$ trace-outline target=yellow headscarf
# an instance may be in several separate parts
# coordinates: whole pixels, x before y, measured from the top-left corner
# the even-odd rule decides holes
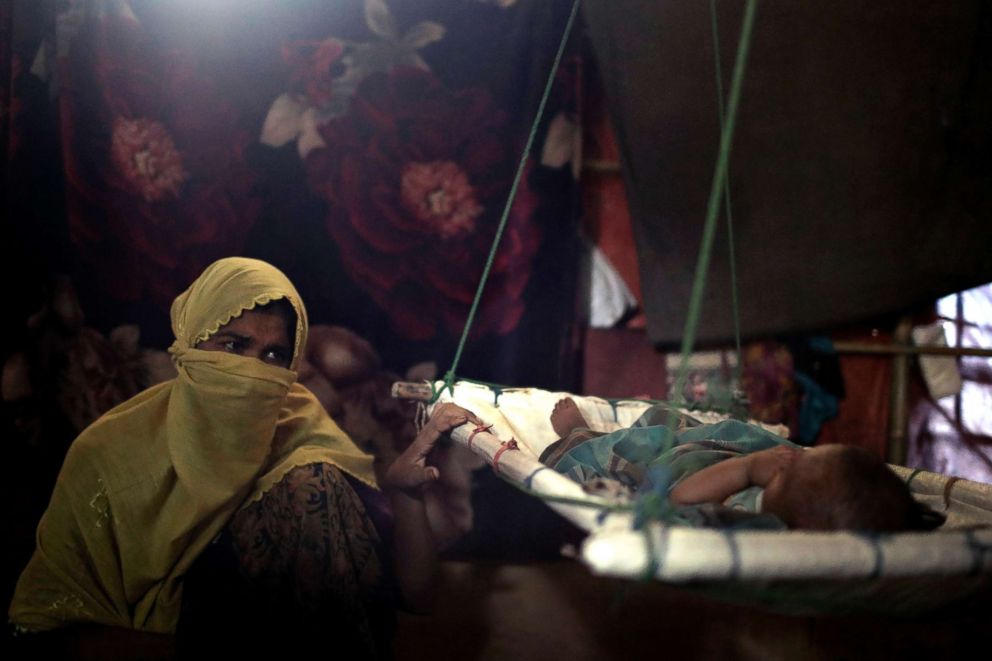
[[[36,551],[20,577],[10,609],[11,622],[24,630],[47,630],[75,622],[99,623],[156,632],[174,632],[180,609],[182,576],[207,544],[216,537],[239,506],[258,499],[295,466],[328,461],[369,485],[375,486],[371,457],[362,453],[326,413],[314,396],[296,381],[296,369],[306,340],[307,316],[299,295],[283,273],[263,261],[230,257],[214,263],[172,304],[171,317],[176,340],[170,349],[179,372],[177,378],[149,389],[105,414],[78,437],[68,451],[48,508],[39,523]],[[292,304],[297,316],[293,359],[289,370],[224,352],[198,350],[194,347],[244,311],[283,297]]]

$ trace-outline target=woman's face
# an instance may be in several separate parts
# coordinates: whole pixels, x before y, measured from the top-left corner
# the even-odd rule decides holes
[[[232,319],[209,338],[200,342],[196,348],[208,351],[221,351],[247,357],[255,358],[265,363],[279,367],[288,368],[292,360],[293,352],[293,343],[290,337],[286,318],[276,310],[266,310],[255,309],[244,311],[240,316]]]

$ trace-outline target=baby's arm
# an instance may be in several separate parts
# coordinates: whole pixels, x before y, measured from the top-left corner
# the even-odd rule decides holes
[[[731,458],[705,468],[685,478],[670,492],[669,497],[672,503],[682,505],[705,503],[721,503],[728,497],[741,490],[753,485],[765,487],[776,473],[789,465],[800,450],[790,446],[777,446],[748,455]]]

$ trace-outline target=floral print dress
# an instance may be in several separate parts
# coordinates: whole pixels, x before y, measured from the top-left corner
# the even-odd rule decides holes
[[[296,467],[262,498],[235,514],[224,532],[198,559],[185,579],[182,612],[177,633],[180,656],[201,656],[211,653],[258,655],[264,653],[316,652],[348,659],[389,659],[396,600],[388,555],[376,524],[388,534],[390,527],[380,493],[349,477],[330,464],[318,463]]]

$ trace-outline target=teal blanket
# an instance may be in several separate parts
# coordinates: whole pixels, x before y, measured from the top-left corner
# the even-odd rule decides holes
[[[597,478],[613,478],[636,492],[636,507],[642,518],[660,518],[671,522],[695,525],[708,525],[714,516],[718,519],[714,524],[719,526],[724,517],[719,506],[674,507],[667,501],[667,494],[680,480],[697,471],[726,459],[781,445],[794,445],[787,440],[759,426],[732,419],[713,424],[702,424],[690,417],[674,415],[661,404],[650,408],[630,427],[608,433],[598,433],[587,430],[578,430],[560,442],[573,445],[550,466],[557,471],[583,484]],[[763,517],[744,517],[756,527],[781,527]],[[738,502],[752,501],[759,490],[752,488],[734,497]],[[677,432],[668,425],[676,422]],[[730,516],[736,523],[740,517]]]

